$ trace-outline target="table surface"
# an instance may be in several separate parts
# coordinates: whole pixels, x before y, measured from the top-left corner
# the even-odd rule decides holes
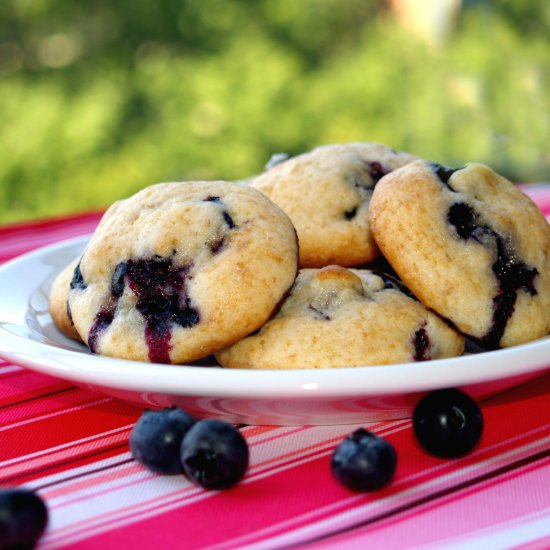
[[[339,441],[359,426],[240,426],[250,448],[251,460],[247,475],[237,487],[226,491],[206,491],[191,484],[182,476],[159,476],[148,471],[134,461],[128,450],[128,436],[142,410],[92,391],[0,360],[0,487],[23,486],[36,490],[46,502],[51,516],[38,548],[216,548],[396,548],[550,548],[550,373],[480,403],[486,424],[480,444],[466,457],[450,460],[436,458],[425,453],[414,440],[410,418],[376,423],[365,426],[390,441],[396,448],[399,462],[394,480],[388,487],[371,494],[355,494],[336,483],[330,472],[330,456]],[[44,245],[91,232],[100,220],[99,212],[0,227],[0,263]],[[523,188],[550,216],[550,185],[528,185]]]

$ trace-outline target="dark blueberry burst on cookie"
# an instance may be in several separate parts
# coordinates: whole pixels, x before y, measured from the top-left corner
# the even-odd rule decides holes
[[[169,353],[171,348],[171,333],[174,326],[188,328],[197,324],[200,319],[199,311],[192,306],[186,291],[186,277],[189,270],[188,266],[178,267],[173,264],[170,258],[155,257],[147,259],[121,261],[116,267],[111,282],[110,293],[105,305],[97,314],[88,336],[88,345],[92,351],[96,351],[99,339],[103,331],[107,330],[112,322],[117,311],[118,303],[127,285],[136,298],[135,307],[145,320],[145,339],[148,349],[148,358],[153,362],[170,363]]]

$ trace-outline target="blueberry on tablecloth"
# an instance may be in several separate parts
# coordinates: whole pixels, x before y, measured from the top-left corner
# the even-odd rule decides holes
[[[413,416],[413,431],[420,445],[431,454],[441,457],[452,458],[466,455],[473,449],[480,439],[483,429],[483,418],[480,408],[466,393],[456,389],[445,389],[431,392],[421,399],[414,409]]]
[[[331,467],[333,473],[337,480],[350,489],[357,491],[372,491],[382,488],[390,482],[394,474],[397,463],[397,455],[392,445],[387,441],[361,427],[345,438],[335,450],[332,456]]]

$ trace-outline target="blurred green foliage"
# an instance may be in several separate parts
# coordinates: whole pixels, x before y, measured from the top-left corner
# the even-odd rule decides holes
[[[388,3],[380,0],[159,0],[155,2],[40,0],[2,0],[0,8],[0,222],[100,208],[153,182],[189,179],[239,179],[260,171],[272,152],[299,153],[322,143],[375,140],[452,166],[471,161],[485,162],[515,181],[550,179],[550,3],[534,0],[466,1],[444,43],[431,46],[398,23]]]

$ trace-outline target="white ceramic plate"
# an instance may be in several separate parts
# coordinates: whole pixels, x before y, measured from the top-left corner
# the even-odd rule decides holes
[[[144,406],[165,406],[176,404],[199,416],[221,417],[234,422],[281,425],[358,423],[409,416],[415,403],[424,392],[443,387],[460,387],[479,400],[540,375],[550,367],[550,337],[509,349],[443,360],[387,366],[318,370],[272,371],[226,370],[207,360],[193,365],[177,366],[151,364],[108,358],[91,354],[86,347],[63,336],[54,325],[48,312],[48,294],[55,276],[84,249],[88,237],[80,237],[34,251],[4,265],[0,270],[0,355],[14,363],[94,389],[120,399]]]

